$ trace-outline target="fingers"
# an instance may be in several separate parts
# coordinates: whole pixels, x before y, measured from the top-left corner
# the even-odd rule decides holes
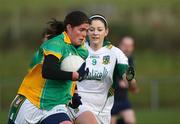
[[[127,79],[127,75],[125,74],[123,74],[122,79],[121,81],[125,81],[124,82],[127,88],[129,87],[129,83]]]
[[[120,80],[119,82],[119,86],[122,88],[128,88],[128,83],[124,82],[126,81]]]
[[[77,72],[73,72],[72,75],[72,79],[73,81],[77,81],[79,77],[79,73]]]
[[[135,79],[133,79],[130,83],[129,91],[136,94],[137,93],[139,92],[139,88],[138,87]]]

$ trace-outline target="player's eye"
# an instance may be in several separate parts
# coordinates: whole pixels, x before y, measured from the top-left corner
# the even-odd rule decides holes
[[[97,30],[100,32],[104,30],[103,28],[98,28]]]
[[[84,28],[81,28],[78,30],[82,32],[87,30]]]
[[[89,28],[89,31],[92,32],[95,30],[93,28]]]

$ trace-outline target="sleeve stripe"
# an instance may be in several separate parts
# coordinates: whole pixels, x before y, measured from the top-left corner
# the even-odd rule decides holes
[[[57,52],[50,51],[43,49],[44,55],[46,55],[46,56],[51,54],[52,55],[56,56],[59,60],[62,56],[60,53],[55,53]]]

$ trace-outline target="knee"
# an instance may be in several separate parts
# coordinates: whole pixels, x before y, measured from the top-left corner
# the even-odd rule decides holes
[[[134,111],[132,110],[126,110],[124,113],[123,117],[125,124],[136,124],[136,120]]]
[[[135,118],[129,118],[124,120],[125,124],[136,124],[136,122]]]
[[[136,124],[136,120],[134,116],[132,116],[130,117],[124,118],[124,120],[125,124]]]

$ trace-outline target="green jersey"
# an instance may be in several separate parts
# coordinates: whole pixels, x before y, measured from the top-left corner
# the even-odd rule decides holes
[[[44,56],[48,55],[52,55],[56,56],[59,60],[59,61],[58,65],[60,69],[60,65],[63,59],[70,55],[76,55],[80,56],[84,59],[86,59],[88,55],[88,51],[87,50],[84,46],[84,44],[83,44],[77,48],[72,45],[70,39],[65,31],[62,34],[47,41],[42,44],[37,53],[36,53],[32,63],[30,69],[28,73],[25,77],[19,89],[18,94],[19,94],[23,95],[39,108],[43,109],[48,110],[52,109],[55,106],[59,104],[67,104],[71,98],[73,93],[74,87],[75,82],[74,82],[70,80],[56,80],[44,79],[41,74],[42,70],[42,66],[44,58]]]

